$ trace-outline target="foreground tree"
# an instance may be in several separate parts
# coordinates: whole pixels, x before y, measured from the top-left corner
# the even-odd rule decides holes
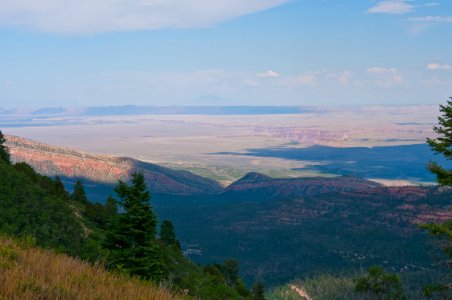
[[[106,249],[110,250],[108,262],[109,267],[119,270],[125,273],[156,281],[163,279],[165,273],[159,249],[155,238],[157,220],[150,206],[150,194],[147,189],[143,175],[139,173],[132,175],[132,183],[129,187],[125,182],[120,181],[115,190],[121,199],[118,202],[122,211],[109,225],[106,234],[104,245]]]
[[[447,105],[440,105],[440,111],[442,115],[438,117],[438,122],[439,126],[434,126],[433,129],[438,136],[438,137],[434,139],[430,138],[427,139],[427,142],[435,153],[441,154],[448,160],[452,160],[452,96],[451,100],[447,101]],[[435,162],[429,162],[428,168],[431,172],[435,174],[437,178],[437,182],[441,185],[452,185],[452,170],[448,170],[444,168]]]
[[[0,129],[0,160],[6,162],[7,164],[11,164],[10,159],[10,155],[8,149],[5,144],[6,142],[6,141],[3,134]]]
[[[443,252],[444,256],[442,263],[446,268],[449,274],[439,283],[425,287],[424,291],[427,296],[431,296],[436,293],[438,293],[451,296],[452,290],[452,275],[450,271],[452,270],[452,219],[443,223],[432,223],[420,225],[421,227],[428,230],[431,235],[436,237]],[[436,126],[432,129],[437,133],[438,137],[434,139],[427,139],[427,142],[435,153],[443,155],[447,160],[452,160],[452,96],[446,105],[440,105],[441,116],[438,117],[439,126]],[[430,162],[428,166],[429,170],[436,175],[439,185],[448,186],[452,185],[452,170],[448,170],[434,162]]]

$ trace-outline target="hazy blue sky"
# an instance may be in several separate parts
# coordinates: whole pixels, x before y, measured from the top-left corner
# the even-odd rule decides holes
[[[144,105],[236,104],[253,105],[372,104],[437,104],[452,96],[452,0],[411,1],[395,0],[382,1],[358,0],[162,0],[0,0],[0,107],[78,106],[135,104]]]

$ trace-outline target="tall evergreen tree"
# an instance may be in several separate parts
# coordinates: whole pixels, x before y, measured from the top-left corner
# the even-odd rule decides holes
[[[425,294],[431,297],[434,293],[438,293],[451,296],[452,288],[452,220],[441,223],[432,223],[421,225],[423,228],[428,230],[430,234],[437,238],[445,256],[444,264],[450,273],[438,284],[430,285],[425,288]],[[437,133],[438,137],[434,139],[427,139],[427,142],[436,153],[441,154],[448,160],[452,160],[452,96],[446,105],[440,105],[441,116],[438,117],[439,126],[434,126],[433,130]],[[437,176],[437,181],[440,185],[447,186],[452,185],[452,170],[448,170],[433,161],[428,165],[429,170]]]
[[[441,154],[448,160],[452,160],[452,96],[446,105],[440,105],[440,111],[442,115],[438,117],[439,126],[434,126],[433,129],[438,135],[438,137],[434,139],[428,138],[427,142],[435,153]],[[444,185],[452,185],[452,170],[447,170],[438,164],[434,162],[430,162],[428,166],[429,170],[437,176],[437,180],[439,184]]]
[[[228,259],[224,261],[224,274],[227,281],[230,286],[231,284],[231,286],[236,284],[239,278],[239,273],[240,269],[238,261],[233,259]]]
[[[84,187],[81,181],[79,180],[77,180],[75,186],[74,184],[74,189],[72,195],[71,193],[71,198],[72,200],[86,205],[89,202],[85,192]]]
[[[6,142],[6,141],[3,134],[0,129],[0,160],[6,162],[7,164],[11,164],[10,159],[10,155],[8,149],[5,144]]]
[[[109,265],[113,268],[119,269],[129,274],[157,281],[162,279],[165,273],[159,249],[155,238],[157,220],[150,206],[150,194],[147,189],[143,175],[140,173],[132,175],[132,183],[130,186],[121,180],[115,190],[120,198],[119,204],[123,211],[111,223],[108,227],[104,244],[106,249],[110,249],[110,256]]]
[[[60,197],[65,200],[69,200],[70,199],[70,195],[69,194],[65,189],[64,185],[60,177],[59,176],[55,176],[54,181],[54,192],[56,196]]]
[[[106,221],[109,222],[118,212],[117,203],[115,199],[110,195],[109,195],[104,206],[104,213]]]
[[[255,283],[252,288],[252,300],[264,300],[266,299],[264,294],[265,290],[264,285],[261,281],[259,281]]]
[[[174,245],[178,248],[180,249],[180,245],[176,238],[175,233],[174,226],[171,221],[167,220],[164,220],[161,225],[160,230],[160,240],[166,245]]]

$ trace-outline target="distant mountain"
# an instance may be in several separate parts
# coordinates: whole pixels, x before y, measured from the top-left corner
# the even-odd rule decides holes
[[[234,106],[239,106],[238,102],[230,99],[214,95],[202,95],[190,101],[191,105],[200,106],[229,106],[233,105]]]
[[[278,114],[299,114],[316,111],[325,110],[317,107],[305,106],[254,106],[232,105],[225,105],[218,104],[214,105],[178,106],[137,106],[133,105],[117,106],[81,107],[64,108],[62,107],[50,107],[35,109],[0,109],[0,115],[23,116],[95,116],[118,115],[124,116],[129,115],[190,115],[194,114],[211,115],[255,115]]]
[[[220,184],[215,181],[201,177],[190,172],[171,169],[154,164],[144,162],[129,158],[116,157],[105,155],[96,155],[74,150],[44,144],[14,136],[6,136],[8,146],[10,150],[11,156],[13,162],[25,162],[29,164],[38,172],[45,175],[52,176],[56,175],[68,178],[80,178],[93,183],[100,183],[113,185],[119,180],[127,180],[132,173],[137,172],[142,172],[147,180],[148,186],[153,193],[166,194],[186,195],[203,194],[215,194],[221,192],[223,189]]]
[[[94,107],[88,107],[79,112],[78,114],[84,116],[120,115],[191,115],[195,114],[210,115],[252,115],[275,114],[298,114],[312,111],[313,108],[296,106],[136,106],[130,105],[128,106]]]
[[[366,190],[381,187],[381,184],[364,179],[350,176],[328,177],[291,178],[274,178],[258,173],[253,172],[247,174],[242,178],[227,187],[225,192],[233,194],[236,193],[252,195],[256,196],[260,195],[265,199],[272,199],[279,198],[279,199],[290,198],[289,199],[306,196],[310,196],[324,193],[354,191]]]
[[[260,195],[262,199],[289,198],[294,198],[332,192],[363,190],[382,186],[378,183],[351,176],[299,178],[274,178],[255,172],[249,173],[224,189],[218,182],[199,176],[187,171],[175,170],[150,163],[124,157],[115,157],[107,155],[97,155],[71,149],[53,146],[14,136],[6,136],[7,144],[10,149],[13,162],[25,162],[31,165],[39,173],[50,176],[61,176],[70,185],[77,179],[84,179],[88,193],[94,192],[94,200],[100,201],[112,192],[113,186],[120,180],[127,180],[133,172],[143,172],[151,191],[156,194],[189,195],[197,195],[220,194],[224,192],[228,194],[240,193],[242,195]]]

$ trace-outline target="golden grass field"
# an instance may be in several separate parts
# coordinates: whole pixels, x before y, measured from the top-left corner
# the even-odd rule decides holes
[[[26,242],[16,241],[4,236],[0,236],[0,299],[19,299],[23,300],[48,299],[59,299],[63,300],[70,299],[152,299],[158,300],[171,299],[178,299],[178,297],[172,294],[166,289],[150,283],[107,272],[101,267],[94,267],[86,262],[47,250],[31,247]]]

